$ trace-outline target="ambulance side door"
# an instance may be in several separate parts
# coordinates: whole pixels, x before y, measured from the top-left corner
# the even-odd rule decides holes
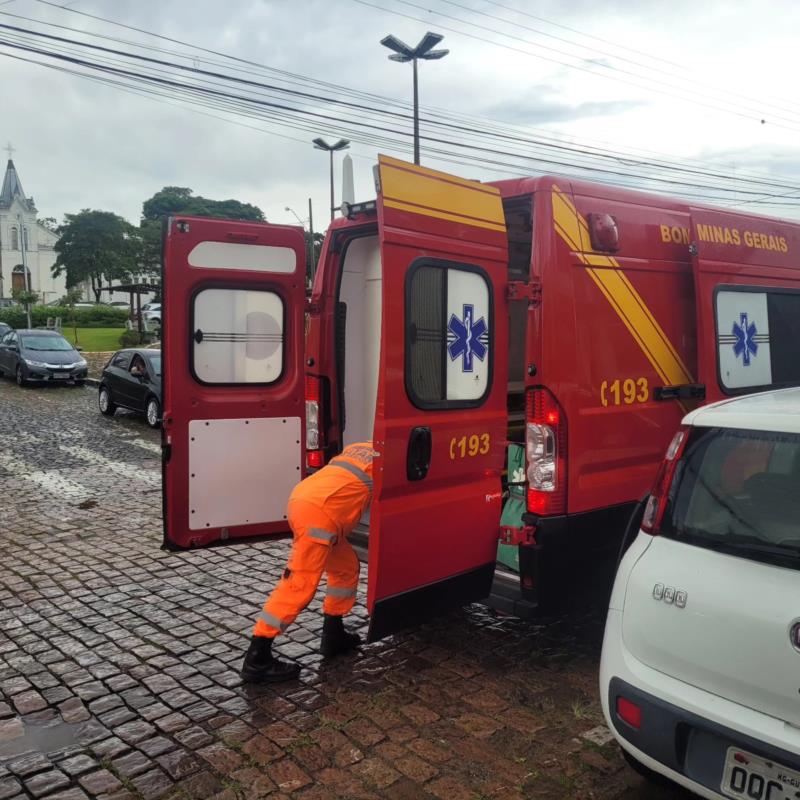
[[[507,239],[502,205],[498,189],[382,156],[378,168],[378,214],[383,278],[381,348],[374,446],[377,452],[370,526],[368,588],[371,640],[455,607],[488,596],[494,571],[501,506],[501,473],[505,453],[507,373]]]
[[[301,228],[217,219],[174,217],[165,222],[162,271],[163,491],[164,513],[164,546],[173,549],[202,546],[223,541],[288,532],[285,514],[289,492],[301,478],[305,444],[303,374],[305,287],[304,237]]]
[[[786,222],[736,213],[693,208],[691,212],[691,238],[697,309],[698,378],[705,386],[705,400],[711,402],[731,395],[744,394],[779,387],[800,385],[800,272],[797,268],[796,254],[800,251],[800,227]]]

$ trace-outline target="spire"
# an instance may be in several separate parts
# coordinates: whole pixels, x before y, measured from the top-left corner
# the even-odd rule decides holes
[[[9,157],[0,195],[0,208],[7,208],[11,206],[15,197],[18,197],[24,205],[33,210],[32,204],[26,197],[20,182],[13,160]]]

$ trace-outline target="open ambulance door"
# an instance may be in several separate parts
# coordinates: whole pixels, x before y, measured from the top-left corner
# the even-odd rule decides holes
[[[380,365],[374,435],[374,491],[370,522],[368,582],[369,638],[373,640],[457,606],[487,597],[493,577],[501,512],[501,473],[505,455],[508,336],[507,329],[507,240],[503,210],[498,189],[382,156],[377,169],[379,230],[381,251],[383,304]]]
[[[798,226],[775,220],[720,211],[692,208],[691,213],[691,238],[697,314],[698,381],[705,386],[705,401],[710,402],[729,396],[800,383],[800,349],[796,344],[800,336],[800,274],[793,259],[800,248]]]
[[[303,232],[300,228],[206,218],[174,217],[165,222],[162,276],[162,326],[164,546],[173,549],[201,546],[228,540],[287,532],[286,505],[289,493],[301,477],[304,460],[304,343],[305,265]]]

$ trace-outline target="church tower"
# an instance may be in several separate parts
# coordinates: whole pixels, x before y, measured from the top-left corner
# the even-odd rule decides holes
[[[39,303],[47,303],[63,296],[66,291],[64,277],[53,278],[51,270],[56,258],[54,246],[59,237],[40,223],[37,218],[37,211],[33,198],[26,196],[13,161],[9,156],[0,192],[0,306],[5,298],[12,298],[14,291],[26,289],[26,266],[30,281],[30,288],[39,294]],[[7,149],[10,157],[13,151],[10,145]]]

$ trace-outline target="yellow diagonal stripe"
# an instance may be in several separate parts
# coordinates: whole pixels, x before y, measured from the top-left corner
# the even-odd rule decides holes
[[[588,226],[568,196],[559,187],[554,185],[552,196],[554,226],[557,233],[587,268],[587,272],[617,314],[661,379],[668,385],[679,385],[693,382],[691,376],[671,342],[617,261],[613,257],[585,251],[590,240]]]
[[[422,215],[501,232],[506,231],[505,220],[499,190],[495,187],[467,180],[384,156],[379,156],[380,183],[384,206]]]

